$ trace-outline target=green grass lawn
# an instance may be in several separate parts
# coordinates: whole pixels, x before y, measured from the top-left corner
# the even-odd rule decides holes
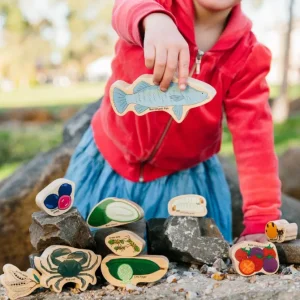
[[[104,91],[105,83],[77,83],[79,84],[74,84],[68,87],[57,87],[50,85],[39,86],[34,88],[23,88],[17,89],[11,92],[0,92],[0,109],[38,107],[51,107],[86,104],[97,100],[103,95]]]

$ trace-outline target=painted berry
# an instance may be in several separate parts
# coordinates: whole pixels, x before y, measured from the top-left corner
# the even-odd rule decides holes
[[[251,258],[249,258],[250,260],[254,262],[255,266],[255,272],[258,272],[262,270],[264,263],[264,261],[262,257],[260,258],[256,256],[251,256]]]
[[[236,260],[240,262],[241,261],[247,258],[248,258],[248,253],[246,249],[245,248],[241,248],[239,249],[235,252],[235,256]]]
[[[245,259],[241,261],[239,265],[239,270],[240,268],[241,273],[248,276],[254,273],[255,271],[255,264],[252,260],[248,259]]]
[[[258,247],[255,247],[251,248],[249,256],[250,257],[254,256],[262,258],[264,256],[263,249],[262,249]]]
[[[274,257],[270,256],[263,258],[263,267],[265,271],[269,273],[273,273],[276,272],[279,266],[277,261]]]
[[[266,257],[270,256],[276,258],[276,252],[272,246],[270,245],[268,246],[263,249],[263,253],[264,257]]]
[[[65,210],[69,208],[72,202],[72,200],[70,196],[68,195],[64,195],[60,197],[58,203],[58,208],[61,210]]]

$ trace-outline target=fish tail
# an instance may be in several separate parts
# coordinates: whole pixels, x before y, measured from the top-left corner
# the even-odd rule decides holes
[[[124,113],[128,106],[128,104],[126,100],[126,96],[127,94],[120,89],[118,88],[114,88],[113,95],[113,101],[117,111],[120,113]]]

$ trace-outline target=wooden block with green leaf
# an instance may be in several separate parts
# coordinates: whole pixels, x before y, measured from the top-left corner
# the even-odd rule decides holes
[[[155,282],[159,280],[168,272],[169,262],[167,258],[163,256],[157,256],[143,255],[135,257],[122,257],[114,255],[109,255],[104,258],[101,264],[101,270],[104,277],[109,283],[115,286],[124,287],[128,284],[136,285],[139,283],[144,283]]]
[[[277,250],[274,244],[270,243],[261,243],[255,242],[245,241],[234,245],[230,250],[230,256],[232,260],[234,268],[240,275],[245,276],[250,276],[254,275],[258,273],[263,273],[269,275],[276,273],[279,267],[279,260]]]
[[[98,203],[92,210],[88,217],[87,222],[90,227],[97,228],[103,228],[120,226],[126,224],[135,222],[139,220],[144,217],[144,212],[142,208],[135,203],[129,200],[115,198],[107,198]]]
[[[76,287],[82,291],[86,290],[89,284],[95,285],[97,280],[96,279],[95,273],[101,262],[101,256],[97,255],[93,252],[89,250],[78,249],[65,246],[49,246],[43,253],[41,257],[35,257],[34,262],[36,267],[41,274],[41,284],[43,287],[50,288],[59,294],[66,283],[75,283]]]
[[[15,266],[10,264],[6,264],[3,268],[4,273],[0,277],[0,281],[6,290],[7,294],[10,299],[16,299],[24,297],[29,295],[37,289],[41,287],[40,282],[40,274],[35,270],[30,268],[25,272],[21,271]]]
[[[168,206],[168,211],[170,215],[175,216],[187,216],[202,217],[206,216],[207,213],[206,200],[204,197],[198,195],[192,194],[189,194],[185,195],[181,195],[173,198],[169,201]]]
[[[105,243],[110,250],[116,255],[133,257],[138,255],[141,253],[145,246],[145,241],[137,235],[134,233],[130,231],[124,230],[110,235],[105,238]]]

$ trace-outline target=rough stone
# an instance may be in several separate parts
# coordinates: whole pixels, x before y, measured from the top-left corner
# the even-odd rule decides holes
[[[74,208],[59,216],[53,217],[42,211],[34,213],[32,216],[32,224],[29,229],[32,246],[38,251],[42,251],[52,245],[64,245],[82,249],[89,249],[94,250],[96,245],[93,237],[88,226],[76,208]]]
[[[287,150],[279,159],[279,165],[280,177],[282,184],[282,191],[288,195],[295,198],[300,199],[300,147],[296,147]]]
[[[115,233],[119,231],[124,230],[132,231],[143,239],[145,239],[146,229],[146,222],[144,218],[142,218],[142,219],[136,222],[116,227],[104,228],[102,228],[96,231],[94,235],[95,240],[96,244],[96,248],[95,253],[98,254],[102,255],[104,257],[107,255],[112,253],[110,249],[106,246],[105,242],[105,238],[109,235]],[[145,254],[147,253],[147,249],[144,249],[141,254]]]
[[[31,268],[35,269],[34,258],[36,257],[40,257],[42,253],[42,252],[38,253],[34,253],[29,255],[29,260],[30,268]]]
[[[11,263],[18,266],[21,270],[29,267],[28,257],[33,251],[30,242],[28,229],[31,223],[31,215],[37,208],[35,202],[36,194],[55,179],[63,177],[67,168],[71,156],[76,146],[79,142],[84,132],[89,126],[92,116],[99,106],[99,101],[85,108],[67,123],[64,129],[64,139],[62,144],[58,147],[46,153],[42,153],[37,156],[27,164],[20,168],[11,176],[0,183],[0,243],[1,247],[0,258],[0,270],[5,263]]]
[[[189,263],[204,264],[213,264],[217,258],[228,258],[229,244],[224,240],[222,235],[213,220],[208,218],[182,217],[169,217],[164,223],[162,219],[150,220],[148,223],[148,238],[149,252],[152,254],[158,254],[167,256],[171,260]]]
[[[300,264],[300,240],[298,239],[299,240],[290,241],[288,242],[275,244],[277,249],[280,263],[287,264]]]

